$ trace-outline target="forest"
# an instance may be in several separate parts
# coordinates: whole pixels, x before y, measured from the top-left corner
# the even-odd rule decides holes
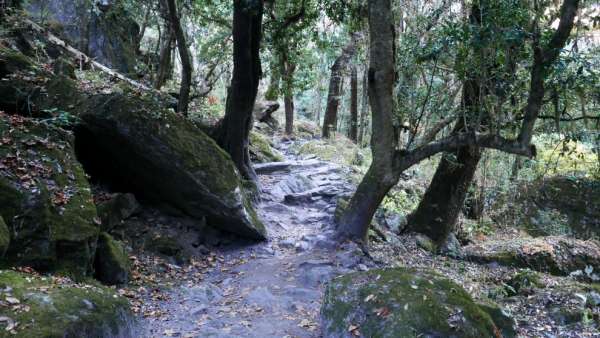
[[[475,337],[600,337],[600,1],[591,0],[0,0],[0,337],[86,338],[191,337],[323,338],[352,337]]]

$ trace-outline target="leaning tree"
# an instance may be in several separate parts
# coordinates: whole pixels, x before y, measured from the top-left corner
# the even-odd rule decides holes
[[[370,64],[368,77],[369,99],[372,110],[372,134],[371,145],[374,160],[341,218],[339,224],[340,237],[366,242],[368,231],[373,215],[390,189],[398,183],[401,173],[414,165],[438,153],[454,151],[467,146],[496,149],[508,153],[529,157],[536,156],[536,148],[531,143],[534,130],[545,96],[545,80],[552,67],[569,38],[579,4],[579,0],[565,0],[560,9],[558,28],[548,36],[543,36],[537,28],[532,37],[533,60],[531,64],[527,103],[522,112],[522,120],[516,137],[507,136],[501,129],[468,129],[410,148],[400,148],[393,114],[394,110],[393,92],[396,80],[395,49],[396,35],[391,0],[369,0]],[[539,24],[539,9],[534,20],[534,28]],[[500,121],[494,121],[494,125],[501,125]],[[519,118],[515,116],[514,123]]]
[[[258,90],[259,83],[262,73],[260,54],[260,47],[262,35],[263,0],[234,0],[233,31],[234,48],[233,53],[234,64],[233,75],[227,98],[225,116],[214,131],[214,138],[218,141],[219,145],[229,153],[233,161],[243,177],[248,180],[256,181],[256,174],[251,164],[249,152],[249,136],[253,121],[253,110]]]

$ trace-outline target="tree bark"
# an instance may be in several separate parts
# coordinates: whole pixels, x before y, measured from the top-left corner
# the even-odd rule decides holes
[[[358,140],[358,78],[357,71],[356,67],[352,67],[350,85],[351,83],[351,91],[350,114],[350,119],[349,138],[356,144]]]
[[[172,52],[175,42],[175,35],[170,22],[167,5],[165,0],[159,0],[159,7],[164,24],[163,23],[162,38],[162,44],[160,48],[160,52],[158,64],[158,69],[154,84],[154,88],[158,90],[164,86],[172,71]]]
[[[358,142],[359,146],[363,147],[367,126],[367,119],[369,111],[368,94],[368,66],[365,66],[362,83],[362,89],[361,110],[359,126],[358,138]]]
[[[294,74],[296,67],[295,65],[290,63],[288,56],[287,51],[284,50],[280,52],[280,68],[282,72],[283,88],[284,103],[285,115],[285,134],[289,136],[293,134],[294,120],[294,107],[293,86]]]
[[[399,172],[394,169],[394,151],[396,144],[392,117],[393,107],[393,90],[395,79],[394,50],[394,24],[392,16],[391,0],[370,0],[369,5],[370,54],[370,66],[368,76],[369,97],[372,110],[372,128],[373,132],[371,144],[373,156],[373,161],[366,175],[359,185],[346,210],[340,219],[338,231],[341,238],[347,238],[358,241],[366,242],[369,225],[376,210],[389,190],[398,182]]]
[[[456,223],[465,203],[466,198],[483,152],[479,147],[467,146],[459,149],[454,153],[446,153],[442,157],[431,182],[417,209],[408,218],[408,229],[426,235],[437,243],[442,244],[447,238],[450,233],[454,231]],[[480,121],[484,127],[490,119],[482,108],[481,97],[488,94],[486,90],[482,90],[482,78],[476,73],[471,73],[463,85],[462,98],[462,105],[464,109],[464,116],[459,117],[452,134],[457,134],[476,127],[476,121]],[[480,4],[474,4],[469,15],[470,24],[474,26],[481,26],[481,15]],[[478,53],[476,45],[473,49],[473,54]]]
[[[252,167],[248,150],[249,142],[249,134],[252,127],[253,117],[253,110],[258,90],[259,82],[262,72],[260,58],[260,46],[262,35],[263,0],[234,0],[233,38],[234,42],[234,67],[232,80],[228,93],[225,116],[215,132],[215,137],[222,148],[228,152],[241,174],[246,179],[256,181],[257,177]]]
[[[178,112],[184,115],[188,114],[189,99],[193,68],[190,53],[187,45],[185,36],[176,7],[175,0],[166,0],[169,12],[169,18],[177,43],[179,53],[181,60],[182,68],[180,90],[178,102]]]
[[[331,73],[326,111],[325,111],[322,134],[323,138],[328,138],[331,136],[331,132],[335,132],[337,129],[337,117],[338,109],[342,92],[342,86],[344,73],[350,61],[356,53],[357,35],[353,34],[349,43],[344,48],[340,56],[335,61],[331,68]]]

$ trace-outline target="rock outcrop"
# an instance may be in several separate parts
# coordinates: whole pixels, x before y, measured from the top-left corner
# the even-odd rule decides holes
[[[26,9],[34,20],[40,23],[47,24],[57,33],[73,45],[73,46],[97,61],[109,67],[124,73],[134,73],[136,64],[136,53],[139,43],[139,26],[134,20],[130,18],[120,2],[109,1],[107,5],[102,5],[95,1],[83,0],[68,1],[58,0],[29,0]]]
[[[17,116],[10,116],[0,113],[0,214],[7,224],[10,234],[10,244],[3,261],[15,265],[27,265],[43,271],[59,271],[79,276],[88,275],[91,271],[99,229],[99,220],[92,199],[90,187],[82,167],[76,160],[72,144],[72,136],[67,132],[46,123]]]
[[[113,290],[99,286],[75,284],[65,278],[52,278],[6,270],[0,270],[0,281],[2,305],[0,309],[0,313],[3,336],[28,337],[67,338],[92,337],[132,337],[137,336],[133,325],[133,316],[130,312],[127,300],[118,296]]]
[[[582,239],[600,238],[600,182],[590,179],[564,177],[559,176],[536,181],[522,188],[514,204],[506,206],[509,210],[498,212],[498,221],[522,228],[533,236],[569,235]]]
[[[395,269],[379,269],[354,273],[336,278],[329,283],[325,293],[321,314],[324,337],[494,337],[515,337],[514,321],[506,316],[496,306],[477,304],[461,286],[429,270],[397,268]]]
[[[568,275],[577,271],[581,272],[592,269],[592,272],[600,271],[600,243],[593,240],[586,241],[560,236],[549,236],[534,238],[516,238],[508,240],[490,240],[463,247],[464,258],[485,263],[497,263],[503,265],[525,268],[557,275]]]
[[[110,183],[133,193],[142,200],[163,205],[189,216],[201,219],[206,218],[210,226],[253,239],[265,239],[266,232],[243,188],[241,179],[230,158],[212,139],[190,122],[152,100],[117,94],[91,96],[82,108],[79,116],[83,122],[75,133],[79,158],[92,176],[102,177]]]
[[[129,281],[130,269],[130,265],[129,258],[122,244],[108,234],[103,232],[99,236],[94,266],[95,270],[95,277],[102,282],[109,285],[121,285],[125,284]]]

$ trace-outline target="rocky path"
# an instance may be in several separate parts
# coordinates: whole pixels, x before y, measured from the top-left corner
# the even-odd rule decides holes
[[[148,337],[319,337],[320,333],[318,317],[324,283],[334,276],[360,269],[366,269],[370,264],[356,246],[349,244],[339,246],[332,240],[333,230],[333,219],[337,197],[352,192],[352,186],[346,180],[345,168],[315,159],[300,159],[288,154],[287,162],[257,166],[261,181],[262,199],[258,210],[269,231],[270,241],[249,246],[234,245],[223,249],[218,253],[223,259],[201,280],[176,287],[160,305],[166,315],[148,320],[144,323]],[[281,150],[287,150],[284,143]]]

